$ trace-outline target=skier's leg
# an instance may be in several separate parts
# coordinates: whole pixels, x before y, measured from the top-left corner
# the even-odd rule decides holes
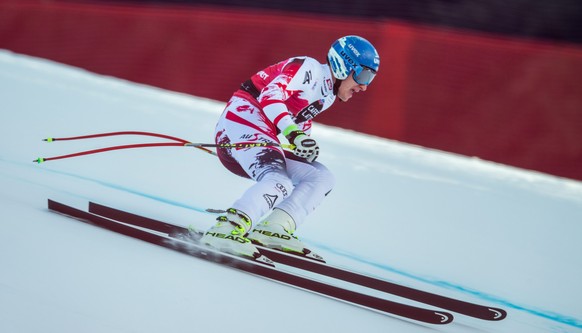
[[[286,251],[307,254],[311,252],[293,233],[299,225],[303,223],[307,215],[313,211],[322,201],[325,196],[331,191],[335,182],[333,175],[323,164],[316,162],[310,164],[293,160],[287,160],[287,169],[292,181],[296,184],[292,193],[284,200],[260,223],[254,227],[248,237],[252,242],[263,245],[268,247],[280,249]]]
[[[233,173],[256,181],[227,211],[227,215],[219,217],[217,224],[213,227],[202,237],[201,241],[206,244],[230,252],[246,255],[251,255],[258,251],[244,235],[250,230],[253,221],[257,221],[277,204],[289,196],[293,188],[292,183],[286,172],[286,163],[282,149],[275,147],[256,147],[241,149],[218,149],[217,153],[224,166]],[[223,143],[235,142],[241,139],[259,142],[277,142],[276,135],[268,131],[261,125],[262,119],[258,110],[241,99],[233,98],[228,104],[216,128],[216,143]]]
[[[306,163],[290,159],[287,159],[287,171],[295,187],[291,195],[278,205],[277,208],[287,212],[293,219],[295,223],[295,229],[299,227],[305,220],[308,215],[316,209],[331,190],[335,184],[335,178],[331,172],[320,162]]]

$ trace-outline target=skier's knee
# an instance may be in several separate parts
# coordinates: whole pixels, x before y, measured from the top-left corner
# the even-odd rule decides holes
[[[309,177],[308,176],[310,182],[316,183],[318,187],[322,189],[326,196],[332,190],[335,185],[335,177],[332,172],[323,165],[319,164],[320,165],[314,166],[314,167]]]
[[[325,170],[320,170],[320,175],[321,181],[323,185],[327,190],[325,194],[327,196],[331,191],[335,185],[335,176],[327,169],[323,169]]]

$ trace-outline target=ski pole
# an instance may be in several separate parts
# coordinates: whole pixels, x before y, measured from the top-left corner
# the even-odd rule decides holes
[[[115,136],[126,135],[130,135],[149,136],[162,138],[184,143],[188,143],[188,141],[183,139],[167,135],[157,133],[138,131],[121,131],[117,132],[112,132],[93,134],[80,136],[57,138],[51,138],[43,139],[43,141],[51,142],[56,141],[76,140],[102,137]]]
[[[99,153],[108,151],[124,149],[171,146],[184,146],[188,141],[183,139],[163,134],[139,131],[121,131],[117,132],[113,132],[101,133],[79,136],[54,138],[54,137],[43,139],[43,141],[50,142],[89,139],[103,137],[127,135],[148,136],[161,138],[170,140],[176,142],[162,143],[149,143],[125,145],[104,148],[85,151],[66,155],[44,158],[37,158],[32,162],[40,163],[52,160],[54,160],[75,157],[79,156]],[[216,154],[212,151],[202,147],[196,147],[210,154]]]
[[[140,148],[151,147],[174,146],[184,146],[184,143],[173,142],[168,143],[153,143],[137,144],[116,146],[97,149],[79,152],[66,155],[44,158],[38,158],[32,161],[39,164],[43,162],[54,160],[76,157],[78,156],[94,154],[108,151],[125,149]]]
[[[203,147],[228,148],[242,149],[246,148],[265,147],[277,147],[289,149],[295,149],[295,145],[289,144],[282,144],[271,142],[238,142],[236,143],[210,144],[206,143],[185,143],[184,146]]]
[[[243,142],[218,144],[202,143],[192,143],[186,140],[179,138],[157,133],[134,131],[121,131],[119,132],[112,132],[86,135],[80,136],[42,139],[44,141],[49,142],[88,139],[93,138],[124,135],[134,135],[158,137],[171,140],[176,142],[158,143],[150,143],[123,145],[103,148],[85,151],[59,156],[43,158],[41,157],[32,161],[36,163],[40,163],[53,160],[69,158],[115,150],[139,148],[152,147],[177,146],[186,147],[193,147],[204,151],[213,155],[217,154],[208,148],[230,148],[241,149],[259,147],[278,147],[290,149],[296,148],[291,144],[282,144],[271,142],[267,143],[263,142]]]

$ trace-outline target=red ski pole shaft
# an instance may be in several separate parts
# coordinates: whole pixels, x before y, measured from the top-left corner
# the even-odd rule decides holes
[[[133,135],[148,136],[162,138],[183,143],[188,143],[188,141],[183,139],[167,135],[157,133],[138,131],[121,131],[117,132],[113,132],[93,134],[80,136],[69,137],[55,138],[51,138],[43,139],[43,141],[51,142],[56,141],[77,140],[94,138],[103,137],[113,136],[128,135]]]
[[[79,152],[66,155],[44,158],[38,158],[32,162],[40,163],[48,161],[69,158],[86,155],[94,154],[103,152],[116,150],[137,148],[154,147],[177,146],[183,147],[184,145],[183,143],[174,142],[170,143],[152,143],[136,144],[116,146],[97,149]]]
[[[80,136],[56,138],[49,138],[42,140],[48,142],[86,139],[102,137],[125,135],[136,135],[157,137],[171,140],[176,142],[158,143],[151,143],[135,144],[115,146],[85,151],[59,156],[43,158],[37,158],[32,162],[40,163],[48,161],[68,158],[99,153],[116,150],[152,147],[183,146],[194,147],[216,156],[216,153],[206,148],[208,147],[221,148],[230,148],[241,149],[259,147],[278,147],[290,149],[296,148],[291,144],[282,144],[274,142],[243,142],[218,144],[204,143],[192,143],[180,138],[174,137],[167,135],[156,133],[136,131],[121,131],[119,132],[113,132],[93,134]]]

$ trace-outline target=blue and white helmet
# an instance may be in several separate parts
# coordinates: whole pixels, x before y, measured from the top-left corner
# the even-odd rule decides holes
[[[339,80],[343,80],[347,78],[352,71],[354,71],[354,78],[357,83],[366,85],[370,83],[378,71],[380,62],[379,54],[371,43],[362,37],[352,35],[340,38],[333,43],[328,53],[328,60],[334,77]]]

